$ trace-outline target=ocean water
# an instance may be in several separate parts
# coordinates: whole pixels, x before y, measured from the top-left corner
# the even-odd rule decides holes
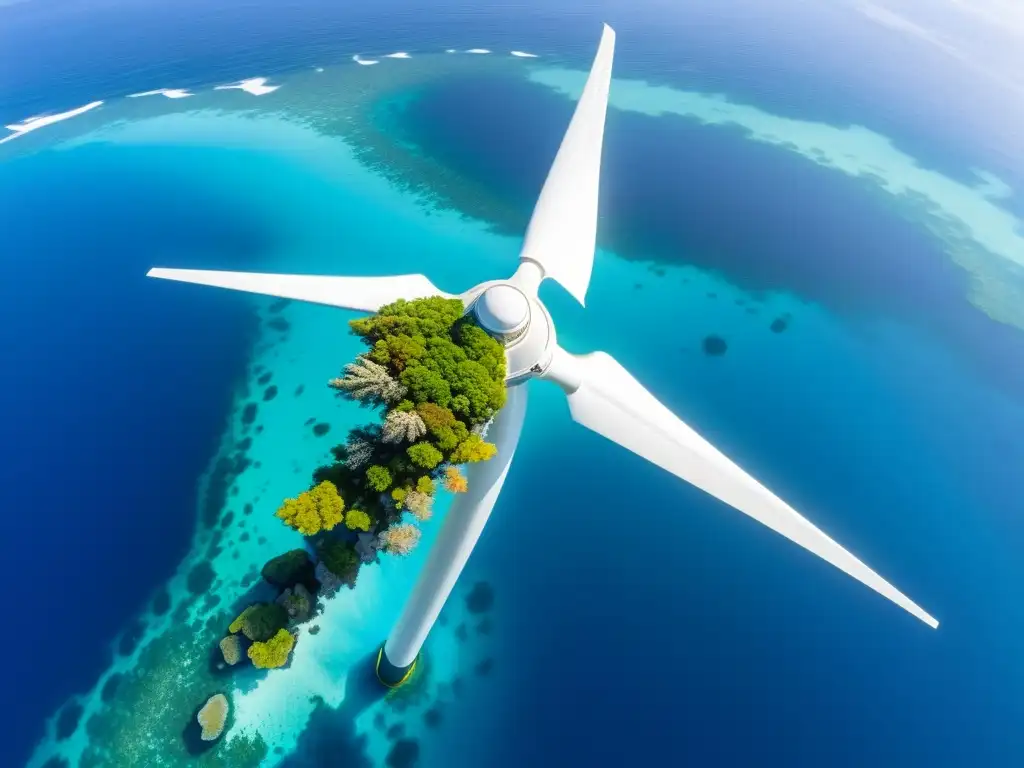
[[[883,95],[862,98],[857,112],[835,94],[866,89],[858,74],[827,88],[841,68],[838,53],[808,73],[794,54],[766,73],[761,61],[811,21],[784,14],[756,32],[757,15],[705,24],[711,43],[672,53],[669,42],[702,37],[656,6],[604,9],[619,28],[622,66],[609,116],[601,243],[585,310],[553,284],[541,290],[570,351],[607,350],[681,416],[942,621],[936,633],[774,534],[573,424],[557,389],[533,383],[524,435],[501,501],[428,647],[428,682],[403,700],[364,696],[354,670],[388,632],[438,526],[432,522],[418,555],[369,569],[303,633],[290,669],[223,681],[204,670],[224,617],[254,592],[254,568],[298,541],[271,516],[281,498],[299,492],[330,446],[368,413],[335,401],[324,384],[358,350],[343,313],[145,280],[150,265],[350,274],[422,272],[450,292],[514,270],[522,225],[573,105],[559,89],[588,58],[600,8],[500,9],[490,15],[448,5],[429,21],[404,6],[387,22],[375,12],[249,8],[170,16],[168,8],[57,6],[46,32],[32,3],[0,9],[49,42],[72,41],[62,60],[25,59],[0,91],[0,110],[12,121],[105,98],[102,108],[0,146],[4,400],[3,555],[36,610],[21,608],[1,686],[20,693],[4,710],[5,755],[36,766],[61,756],[84,765],[242,764],[216,752],[196,758],[146,742],[183,725],[212,686],[231,687],[235,711],[231,737],[259,734],[270,748],[265,765],[397,765],[410,749],[424,766],[680,763],[711,765],[1013,765],[1023,757],[1020,638],[1023,629],[1020,475],[1024,421],[1021,332],[996,300],[1015,291],[1015,198],[983,193],[975,166],[1017,188],[1006,150],[921,126]],[[708,119],[696,94],[721,93],[747,111],[722,125]],[[260,98],[210,86],[246,76],[266,76],[281,89]],[[875,142],[845,143],[851,120],[892,141],[900,154],[879,153]],[[189,85],[195,97],[119,99],[125,92]],[[411,57],[360,68],[348,58],[411,50]],[[494,606],[481,615],[467,598],[480,583],[494,591]],[[125,11],[137,35],[113,35],[108,15]],[[707,356],[701,342],[711,333],[727,340],[725,355]],[[491,56],[440,53],[485,44]],[[537,60],[508,58],[511,48],[539,53]],[[123,56],[100,57],[103,41]],[[309,421],[331,425],[319,438]]]

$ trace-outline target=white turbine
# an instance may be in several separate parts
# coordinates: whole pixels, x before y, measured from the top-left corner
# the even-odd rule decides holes
[[[537,295],[543,278],[554,279],[583,304],[592,272],[596,237],[598,192],[604,126],[616,33],[606,25],[584,90],[542,189],[527,230],[518,269],[509,279],[483,283],[458,296],[483,328],[506,345],[508,399],[491,426],[487,437],[499,448],[496,458],[469,466],[468,491],[455,500],[401,616],[378,656],[377,672],[383,683],[396,686],[408,677],[425,640],[470,555],[495,504],[515,452],[525,414],[528,379],[537,378],[556,383],[566,392],[573,420],[694,485],[824,559],[934,628],[939,622],[754,479],[673,414],[607,353],[573,355],[557,345],[553,321]],[[397,300],[446,295],[422,275],[378,277],[338,277],[245,273],[155,268],[148,275],[369,312]]]

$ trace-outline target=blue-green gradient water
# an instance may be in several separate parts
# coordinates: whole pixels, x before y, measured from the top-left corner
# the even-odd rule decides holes
[[[514,271],[521,229],[573,106],[557,86],[587,65],[602,16],[619,28],[620,61],[607,128],[600,248],[585,310],[552,283],[541,290],[568,350],[610,352],[676,413],[942,621],[934,632],[780,537],[574,424],[557,389],[533,384],[524,435],[501,500],[430,645],[432,682],[421,700],[379,703],[353,713],[348,671],[387,634],[439,521],[433,521],[417,557],[378,565],[319,619],[320,635],[301,637],[291,669],[231,683],[238,731],[262,733],[271,765],[400,765],[403,752],[426,766],[618,765],[1011,766],[1024,758],[1021,466],[1024,461],[1024,333],[1006,308],[1018,293],[1020,148],[992,131],[979,106],[955,129],[926,84],[868,78],[860,65],[870,49],[879,70],[897,54],[861,29],[844,46],[811,46],[807,29],[849,20],[780,2],[772,15],[747,2],[713,10],[654,6],[469,9],[447,4],[432,17],[396,2],[378,11],[304,7],[39,6],[31,0],[0,11],[0,113],[7,123],[105,98],[101,109],[0,145],[0,333],[6,365],[0,556],[14,576],[5,670],[4,751],[16,765],[119,749],[118,765],[232,764],[226,757],[147,752],[144,735],[189,719],[192,691],[177,701],[147,647],[173,659],[212,617],[244,596],[251,567],[295,544],[271,514],[282,497],[301,491],[328,448],[369,415],[333,400],[325,383],[360,347],[345,331],[348,314],[145,280],[151,265],[366,275],[422,271],[449,292]],[[211,86],[264,75],[281,89],[261,98]],[[191,99],[119,98],[149,88],[191,86]],[[713,92],[743,108],[717,123],[700,97]],[[494,607],[476,615],[466,597],[482,581],[494,591]],[[348,59],[402,50],[412,55],[363,68]],[[984,192],[976,168],[998,175],[1010,193]],[[250,465],[236,477],[216,461],[244,454]],[[852,123],[891,142],[892,152],[865,135],[843,133]],[[705,354],[707,335],[726,340],[724,355]],[[150,695],[131,683],[132,669],[154,681]],[[491,56],[442,53],[483,45]],[[510,49],[539,53],[537,60],[508,58]],[[209,563],[212,582],[189,576]],[[332,425],[317,438],[309,419]]]

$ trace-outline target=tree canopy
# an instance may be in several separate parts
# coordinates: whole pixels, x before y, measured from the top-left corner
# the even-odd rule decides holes
[[[263,669],[279,668],[286,664],[295,643],[295,638],[288,630],[281,628],[274,635],[265,641],[254,642],[249,648],[247,652],[255,667]]]
[[[335,484],[329,481],[324,481],[293,499],[286,499],[275,515],[303,535],[312,536],[323,530],[329,531],[342,521],[344,503]]]

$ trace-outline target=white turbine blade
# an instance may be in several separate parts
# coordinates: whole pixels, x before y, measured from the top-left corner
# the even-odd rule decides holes
[[[147,276],[223,288],[306,302],[369,312],[400,299],[410,300],[434,296],[451,297],[437,288],[424,276],[419,274],[382,277],[348,277],[276,274],[158,268],[152,268]]]
[[[385,646],[385,652],[390,662],[399,667],[405,667],[413,662],[471,554],[498,498],[519,441],[526,411],[527,391],[525,386],[514,386],[509,389],[506,403],[491,423],[486,439],[497,447],[497,454],[491,460],[469,464],[466,470],[468,490],[457,495],[449,509],[417,582]]]
[[[600,44],[583,92],[540,194],[527,230],[521,258],[538,262],[546,276],[557,281],[583,305],[592,271],[597,228],[598,194],[603,137],[615,42],[615,32],[605,24]]]
[[[557,348],[551,367],[542,375],[561,385],[567,392],[571,414],[575,421],[697,487],[765,525],[825,560],[876,591],[933,628],[939,625],[935,619],[736,465],[665,407],[611,357],[601,351],[577,357]]]

